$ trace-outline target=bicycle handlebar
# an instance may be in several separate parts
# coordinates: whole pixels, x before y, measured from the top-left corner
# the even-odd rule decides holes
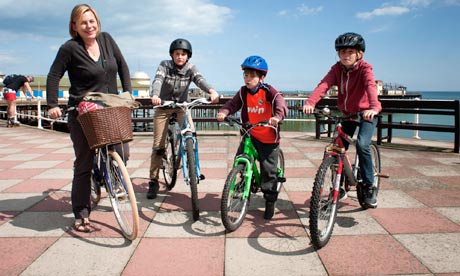
[[[233,116],[227,116],[226,115],[225,120],[230,126],[234,126],[234,124],[237,124],[241,128],[248,129],[248,131],[253,128],[257,126],[261,126],[275,128],[275,127],[269,124],[267,120],[264,120],[254,124],[252,124],[248,122],[244,123],[242,122],[237,118]]]
[[[190,109],[196,106],[204,104],[209,104],[212,102],[210,101],[209,101],[205,98],[201,97],[203,98],[198,98],[190,102],[185,102],[179,103],[175,101],[161,101],[163,102],[159,105],[152,107],[155,108],[159,108],[163,107],[176,108]]]

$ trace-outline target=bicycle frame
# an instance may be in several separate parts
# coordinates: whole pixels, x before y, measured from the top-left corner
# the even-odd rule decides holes
[[[338,161],[337,176],[335,180],[334,187],[333,202],[335,203],[338,199],[339,192],[341,181],[342,176],[345,176],[350,183],[355,187],[358,183],[357,177],[359,166],[359,159],[357,153],[355,156],[353,166],[347,154],[347,151],[344,144],[343,139],[347,141],[350,144],[354,144],[355,140],[343,131],[341,122],[339,120],[335,127],[335,131],[333,141],[327,147],[326,145],[324,156],[332,155],[336,156]]]
[[[260,186],[260,174],[258,170],[257,164],[254,160],[258,160],[258,153],[251,141],[250,136],[249,138],[247,134],[244,140],[244,149],[243,154],[238,155],[235,159],[233,167],[238,165],[238,164],[242,163],[246,164],[245,169],[246,167],[245,176],[246,181],[245,183],[244,192],[242,198],[245,199],[249,197],[250,193],[251,184],[254,176],[254,180],[257,186]],[[232,183],[231,189],[233,190],[235,183]]]
[[[107,192],[113,195],[114,193],[113,187],[113,183],[111,183],[111,180],[109,176],[108,178],[107,163],[109,149],[107,148],[110,146],[106,146],[101,148],[96,149],[95,156],[94,154],[93,169],[94,173],[96,177],[99,181],[102,180],[102,176],[104,179],[106,184]],[[124,190],[127,190],[124,179],[123,180],[123,176],[121,173],[119,174],[122,179],[121,183],[123,184]]]
[[[198,98],[189,103],[186,102],[182,103],[176,103],[172,101],[165,101],[162,106],[165,107],[180,108],[184,111],[181,126],[180,124],[179,128],[175,122],[174,125],[173,135],[175,135],[175,154],[179,157],[177,161],[182,160],[182,166],[183,176],[184,180],[187,185],[190,183],[190,174],[188,170],[186,154],[186,145],[187,141],[191,139],[193,142],[193,147],[197,179],[197,183],[199,183],[201,173],[199,160],[198,145],[198,141],[196,137],[196,130],[191,116],[190,111],[194,107],[200,105],[204,103],[209,103],[206,99],[202,98]]]
[[[201,176],[198,149],[198,141],[196,138],[196,132],[188,107],[184,112],[182,124],[180,127],[179,131],[176,131],[176,143],[179,142],[179,148],[177,149],[176,156],[179,156],[182,161],[182,168],[184,180],[188,185],[190,180],[187,164],[186,151],[186,142],[189,138],[193,141],[195,162],[196,162],[196,175]],[[199,177],[197,181],[199,182]]]

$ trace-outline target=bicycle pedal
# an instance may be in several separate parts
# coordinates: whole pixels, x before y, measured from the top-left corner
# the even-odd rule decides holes
[[[200,173],[199,179],[201,180],[205,180],[205,175],[201,174]]]
[[[277,177],[277,182],[281,182],[282,183],[286,182],[286,178],[284,177]]]

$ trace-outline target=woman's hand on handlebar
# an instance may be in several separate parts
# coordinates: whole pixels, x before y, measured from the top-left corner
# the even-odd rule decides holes
[[[155,105],[159,105],[161,104],[161,100],[157,95],[153,95],[151,99],[152,100],[152,104]]]
[[[308,105],[304,105],[303,107],[303,111],[306,115],[310,115],[310,114],[314,113],[314,106]]]
[[[53,107],[48,110],[49,117],[52,119],[56,119],[61,117],[62,116],[62,112],[60,108],[58,107]]]

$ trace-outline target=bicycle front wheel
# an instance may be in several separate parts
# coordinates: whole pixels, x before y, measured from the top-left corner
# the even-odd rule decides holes
[[[334,186],[337,176],[338,162],[338,157],[330,155],[325,157],[320,166],[315,177],[310,205],[309,228],[313,246],[317,249],[319,249],[326,245],[331,237],[333,230],[337,213],[337,200],[334,202],[333,198]]]
[[[227,177],[222,194],[221,207],[221,216],[222,222],[227,231],[231,232],[236,230],[242,223],[248,210],[249,206],[249,197],[243,198],[246,181],[245,172],[247,167],[243,164],[240,164],[235,167],[234,166]]]
[[[199,219],[200,214],[199,213],[198,193],[197,186],[198,180],[197,175],[196,162],[195,158],[194,143],[193,139],[187,138],[185,144],[186,150],[187,166],[189,179],[189,183],[191,191],[191,196],[192,210],[193,218],[195,221]]]
[[[162,169],[166,187],[168,190],[172,190],[176,183],[177,177],[176,156],[175,149],[174,136],[173,132],[169,128],[168,135],[166,143],[165,152],[163,159],[163,164]]]
[[[136,239],[138,233],[139,223],[139,217],[136,200],[131,180],[123,161],[116,151],[110,151],[107,160],[107,169],[108,187],[109,185],[108,193],[113,209],[115,216],[124,236],[130,240]]]
[[[379,175],[381,172],[381,161],[380,152],[377,145],[371,142],[370,147],[372,158],[374,173],[374,184],[373,182],[375,198],[376,197],[377,197],[379,191],[380,185],[380,179]],[[362,182],[357,185],[357,193],[358,201],[360,205],[363,209],[367,209],[370,207],[365,203],[366,195],[365,197],[365,192],[362,186]]]
[[[278,169],[277,180],[278,178],[277,185],[277,190],[279,193],[283,184],[286,180],[284,174],[285,176],[285,163],[284,154],[281,148],[280,147],[278,154]]]

